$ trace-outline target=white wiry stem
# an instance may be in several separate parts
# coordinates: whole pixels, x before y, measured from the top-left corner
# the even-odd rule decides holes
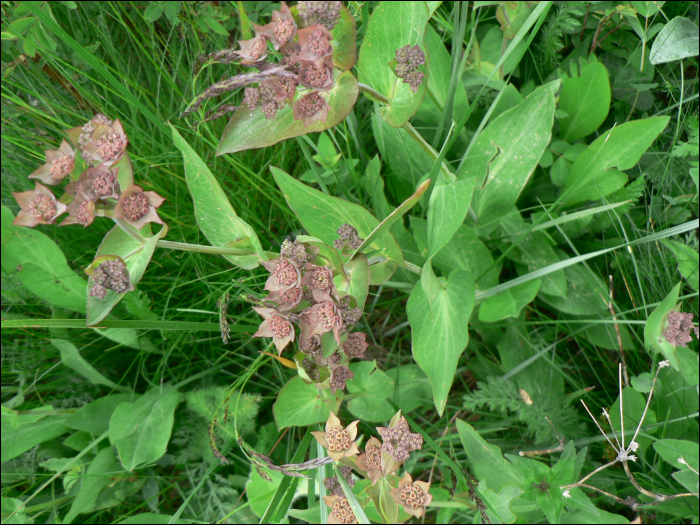
[[[592,414],[591,412],[583,400],[581,400],[582,403],[592,419],[598,428],[601,433],[606,439],[614,450],[619,453],[619,449],[612,442],[608,437],[607,435],[602,429],[596,419]]]

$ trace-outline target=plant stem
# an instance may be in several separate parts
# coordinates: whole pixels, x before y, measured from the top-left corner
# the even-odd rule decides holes
[[[146,240],[140,233],[123,220],[117,218],[113,218],[114,222],[126,233],[141,244],[145,244]]]
[[[157,242],[156,247],[161,248],[211,254],[224,255],[232,255],[245,256],[256,255],[256,252],[246,249],[222,247],[217,247],[185,243],[171,241],[159,240]]]

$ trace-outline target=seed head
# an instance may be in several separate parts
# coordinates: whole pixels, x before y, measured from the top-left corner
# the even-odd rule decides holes
[[[364,353],[368,347],[368,345],[365,340],[367,334],[360,332],[355,332],[348,335],[348,339],[342,346],[343,351],[348,358],[362,358]]]
[[[247,87],[245,89],[244,103],[252,110],[256,108],[260,97],[260,92],[257,88]]]
[[[407,83],[414,92],[414,93],[418,91],[419,86],[423,83],[423,79],[425,78],[425,74],[420,71],[415,71],[407,74],[404,78],[403,83]]]
[[[313,121],[319,120],[325,122],[327,118],[329,106],[323,97],[322,97],[315,92],[312,92],[300,98],[295,102],[293,108],[295,121],[301,119],[307,128]]]
[[[334,393],[338,390],[343,390],[345,387],[347,381],[351,380],[354,376],[353,372],[344,366],[337,366],[333,369],[330,380],[331,391]]]
[[[339,20],[342,5],[340,1],[300,1],[297,5],[298,11],[304,27],[320,24],[324,25],[329,31],[333,29]]]

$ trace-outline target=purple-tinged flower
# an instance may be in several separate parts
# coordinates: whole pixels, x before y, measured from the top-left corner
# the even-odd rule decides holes
[[[291,261],[283,256],[279,258],[260,262],[271,274],[267,280],[264,289],[273,292],[280,292],[299,287],[301,279],[301,274],[298,267]]]
[[[314,335],[321,335],[329,331],[333,331],[337,344],[340,345],[340,336],[339,331],[342,323],[342,319],[338,310],[330,296],[326,296],[326,300],[320,301],[316,304],[306,309],[301,315],[300,329],[302,342]]]
[[[31,179],[39,179],[44,183],[50,185],[55,185],[59,184],[61,180],[71,173],[75,165],[75,153],[73,149],[66,140],[63,140],[58,150],[48,150],[45,152],[46,158],[46,163],[33,172],[29,177]]]
[[[315,25],[299,30],[300,60],[317,62],[333,52],[333,47],[329,44],[332,38],[328,30],[322,25]]]
[[[22,192],[12,192],[21,209],[12,224],[18,226],[34,227],[39,224],[52,224],[56,218],[66,211],[66,205],[56,200],[54,194],[45,186],[37,182],[34,190]]]
[[[324,496],[324,500],[327,506],[331,509],[327,521],[328,524],[337,524],[348,525],[358,523],[358,522],[354,513],[346,498],[338,495],[333,495],[329,496]]]
[[[127,221],[132,224],[135,228],[140,229],[148,222],[163,224],[156,210],[166,200],[153,191],[144,191],[139,185],[131,185],[120,195],[115,210],[116,217]]]
[[[333,68],[332,63],[327,56],[324,60],[318,61],[303,61],[298,76],[298,81],[304,86],[310,89],[325,92],[330,91],[334,84],[333,77]]]
[[[668,324],[662,335],[665,337],[666,341],[676,346],[681,346],[686,347],[688,343],[693,340],[690,334],[691,329],[695,331],[697,337],[697,329],[693,323],[694,314],[690,313],[677,312],[672,310],[667,314]]]
[[[78,191],[76,198],[66,207],[69,214],[67,218],[62,221],[59,226],[63,226],[75,224],[80,224],[84,227],[91,225],[95,217],[95,202],[93,196],[88,192],[82,191]]]
[[[311,290],[316,303],[323,300],[324,296],[329,295],[338,298],[338,292],[334,284],[332,270],[323,266],[319,266],[307,263],[306,268],[306,272],[301,280],[301,285],[307,287]]]
[[[348,339],[342,346],[343,351],[348,358],[362,358],[368,346],[365,339],[367,334],[360,332],[355,332],[348,335]]]
[[[285,51],[285,56],[280,64],[284,66],[286,70],[294,74],[298,74],[301,66],[301,47],[297,44],[291,44],[287,46],[289,49]]]
[[[390,492],[395,501],[400,505],[403,505],[404,510],[408,513],[418,518],[422,517],[425,511],[425,507],[430,504],[432,500],[432,496],[429,492],[430,484],[422,481],[414,481],[408,472],[405,472],[403,477],[396,488],[392,489]]]
[[[301,301],[303,297],[302,287],[293,287],[286,290],[270,292],[264,300],[278,304],[278,310],[282,312],[294,309]]]
[[[324,478],[324,484],[330,494],[343,497],[344,493],[337,476],[333,476]],[[356,485],[356,479],[352,475],[352,467],[346,466],[340,467],[341,474],[346,480],[349,487],[352,488]]]
[[[100,124],[95,124],[95,128],[92,140],[87,143],[83,150],[83,158],[92,165],[105,164],[106,167],[110,167],[119,161],[122,157],[128,144],[128,139],[118,118],[112,125]]]
[[[82,191],[94,195],[96,199],[118,199],[120,191],[119,185],[117,181],[119,168],[111,169],[103,163],[93,168],[86,169],[80,176],[77,181],[69,183],[66,187],[66,192],[71,195],[76,196]]]
[[[253,23],[252,25],[257,35],[263,35],[272,42],[275,50],[279,50],[292,40],[296,31],[296,24],[289,8],[285,2],[282,2],[280,11],[273,11],[272,16],[272,21],[266,25],[262,26]]]
[[[374,486],[383,474],[382,470],[381,453],[382,443],[375,437],[371,437],[368,441],[365,447],[365,453],[358,456],[356,463],[357,468],[367,473],[367,476],[372,482]]]
[[[315,357],[320,354],[321,350],[321,341],[319,335],[315,335],[304,341],[300,340],[299,344],[300,350],[304,353]]]
[[[338,461],[345,457],[352,457],[359,454],[359,449],[355,440],[357,436],[357,427],[359,420],[354,421],[344,428],[337,416],[331,411],[325,426],[325,432],[317,431],[311,432],[320,444],[328,450],[328,454],[334,461]]]
[[[382,453],[383,470],[385,474],[395,472],[398,468],[409,456],[409,452],[422,449],[423,437],[417,433],[411,433],[409,426],[406,420],[399,411],[392,419],[388,428],[382,427],[376,427],[383,440]]]
[[[324,98],[314,91],[301,97],[294,103],[293,108],[294,120],[302,120],[307,128],[313,121],[327,121],[329,106]]]
[[[93,286],[90,292],[90,296],[100,299],[105,299],[108,289],[120,294],[134,290],[127,266],[121,258],[117,256],[106,256],[110,258],[103,261],[97,267],[92,269],[91,274]]]
[[[330,379],[330,384],[331,390],[334,395],[337,390],[345,390],[346,382],[352,380],[354,373],[348,368],[344,366],[335,366],[332,371]]]
[[[421,65],[425,64],[425,54],[417,44],[408,50],[407,56],[409,65],[413,68],[416,68]]]
[[[312,26],[316,24],[323,24],[329,31],[333,29],[339,20],[342,6],[339,0],[333,1],[302,1],[298,2],[297,7],[299,15],[302,20],[304,27]]]
[[[264,60],[267,56],[267,38],[263,35],[259,35],[251,39],[237,41],[241,49],[234,52],[234,53],[241,57],[241,64],[246,65],[250,65],[259,61]]]
[[[99,113],[98,113],[89,121],[86,124],[72,128],[66,131],[73,146],[82,152],[88,143],[92,141],[96,125],[100,124],[109,126],[113,126],[113,121],[104,115]]]
[[[407,83],[415,94],[418,90],[419,86],[423,83],[423,79],[425,78],[425,74],[419,71],[415,71],[407,74],[403,79],[403,83]]]
[[[254,307],[252,308],[265,319],[260,325],[258,330],[252,337],[272,337],[275,345],[280,356],[284,349],[295,337],[294,327],[286,317],[276,310],[271,308],[267,308]]]
[[[315,246],[310,246],[308,247],[301,243],[294,241],[285,240],[280,249],[280,255],[292,260],[301,271],[305,270],[307,263],[311,263],[319,253],[319,248]]]
[[[395,59],[398,64],[409,64],[409,57],[410,45],[407,45],[395,50]]]
[[[256,88],[250,87],[246,87],[244,92],[245,94],[243,103],[248,106],[251,111],[256,108],[258,104],[260,97],[260,91]]]

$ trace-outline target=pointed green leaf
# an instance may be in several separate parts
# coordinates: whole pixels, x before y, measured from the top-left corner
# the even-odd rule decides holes
[[[355,19],[344,5],[342,5],[339,19],[336,25],[331,32],[333,49],[333,64],[341,70],[349,70],[354,66],[357,59]]]
[[[445,287],[439,290],[431,304],[421,286],[415,285],[407,303],[407,312],[412,331],[412,350],[415,361],[427,374],[431,382],[435,406],[440,416],[444,411],[450,388],[454,379],[459,358],[469,342],[468,323],[474,304],[474,286],[472,274],[467,271],[455,270],[449,274]]]
[[[345,292],[356,298],[358,308],[363,309],[369,292],[370,270],[368,263],[367,256],[363,254],[359,255],[344,265],[344,270],[345,276],[339,275],[340,279],[336,282],[336,286],[339,291]]]
[[[337,413],[343,394],[333,395],[329,389],[319,389],[313,384],[306,384],[301,377],[297,376],[288,381],[280,391],[273,406],[273,413],[279,430],[291,426],[305,426],[326,421],[331,411]]]
[[[69,341],[62,339],[51,339],[51,343],[60,351],[63,364],[72,369],[87,379],[93,384],[100,384],[124,392],[131,392],[129,388],[117,384],[105,377],[82,357],[75,345]]]
[[[692,288],[698,291],[699,287],[699,264],[700,258],[698,251],[685,244],[667,239],[662,239],[661,242],[672,251],[678,262],[678,269],[681,275],[685,278]]]
[[[330,92],[321,94],[326,100],[329,106],[327,121],[314,121],[307,128],[301,120],[294,120],[292,106],[289,105],[278,111],[275,118],[270,120],[266,119],[261,109],[250,110],[245,104],[241,104],[230,120],[223,134],[216,154],[220,155],[241,151],[266,147],[286,139],[324,130],[333,127],[342,121],[351,111],[355,103],[359,91],[357,81],[350,71],[346,71],[335,78],[335,85]],[[295,100],[304,95],[299,90]]]
[[[561,128],[560,137],[570,143],[585,137],[597,129],[604,122],[609,110],[611,95],[610,83],[606,67],[600,62],[593,62],[584,67],[579,77],[564,78],[559,99],[559,109],[565,111],[569,116],[558,121]]]
[[[509,289],[495,296],[490,297],[483,301],[480,307],[478,317],[481,322],[493,322],[510,317],[518,317],[523,307],[533,301],[539,290],[541,283],[540,279],[536,279],[519,285]]]
[[[662,334],[666,327],[668,313],[672,310],[677,310],[676,305],[680,289],[681,283],[678,283],[658,305],[648,318],[645,326],[644,335],[644,339],[645,345],[648,350],[655,350],[663,355],[670,363],[675,370],[679,371],[679,360],[676,351],[676,346],[666,341]]]
[[[429,247],[428,258],[433,258],[441,249],[445,247],[464,221],[470,206],[474,189],[474,181],[470,179],[461,179],[451,183],[447,182],[440,174],[430,196],[428,207],[428,243]]]
[[[653,65],[660,64],[698,55],[700,47],[700,40],[698,34],[698,25],[689,19],[681,16],[677,16],[670,21],[660,32],[654,41],[650,54],[650,60]]]

